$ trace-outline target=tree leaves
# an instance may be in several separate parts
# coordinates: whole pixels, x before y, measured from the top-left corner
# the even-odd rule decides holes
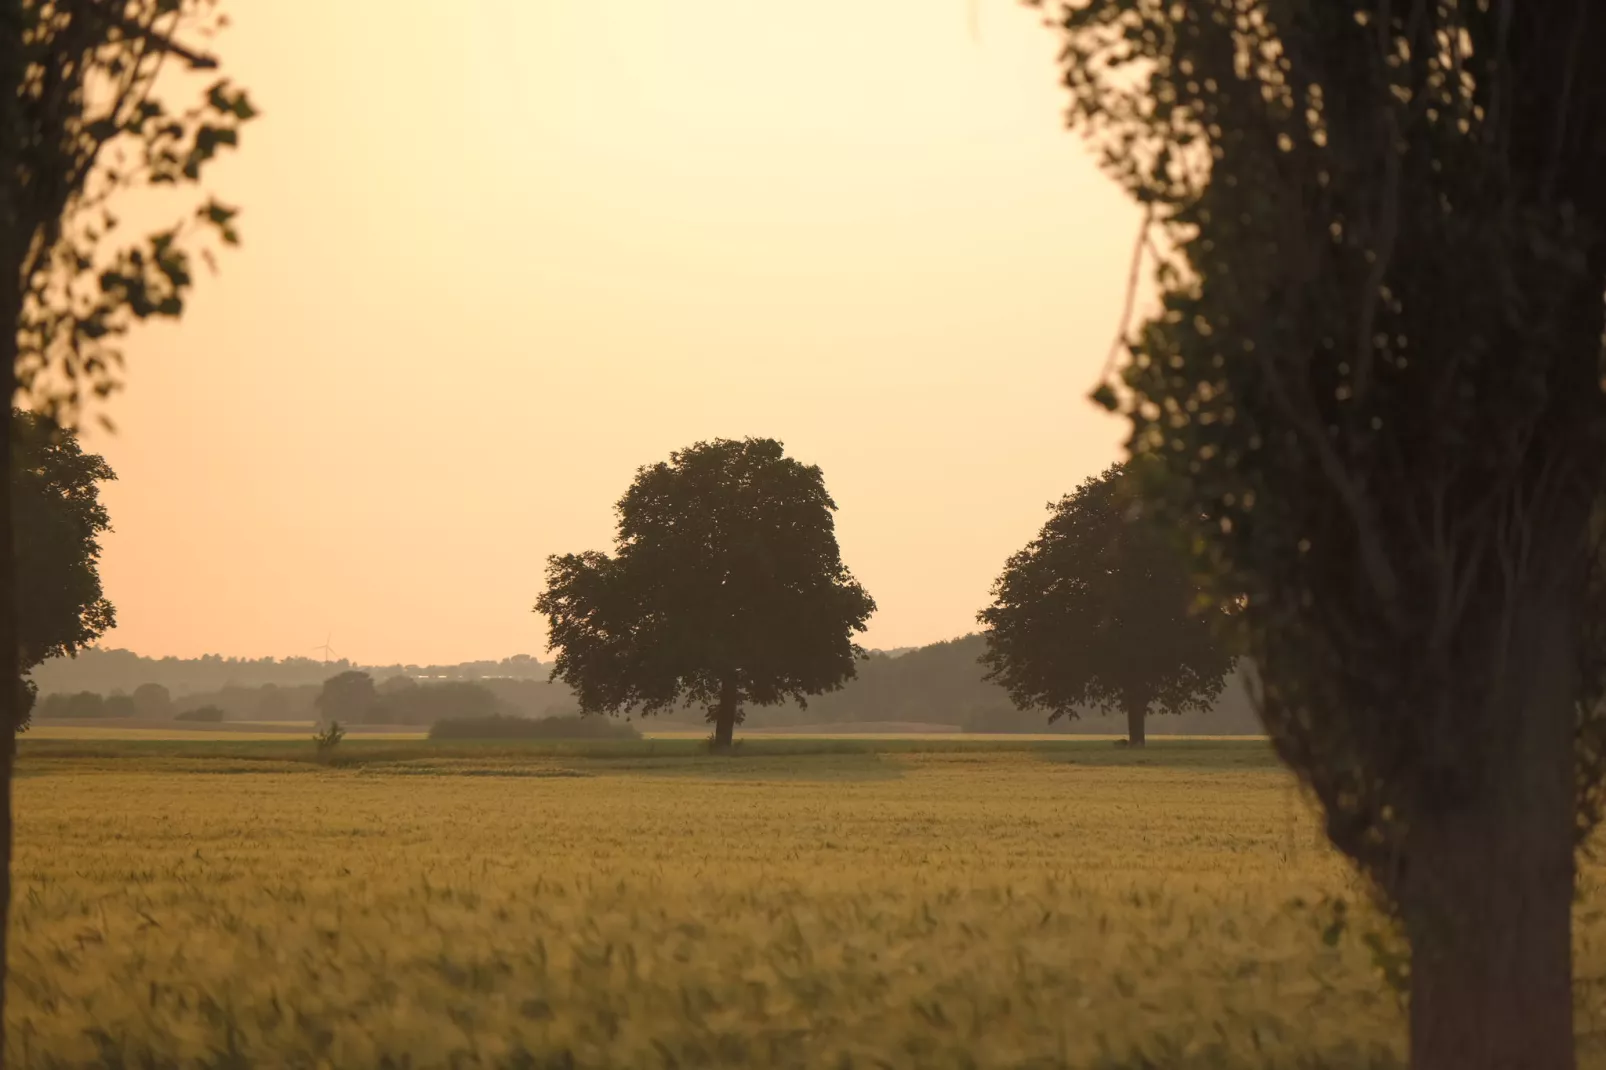
[[[44,417],[14,409],[11,415],[14,440],[10,489],[15,531],[20,671],[25,674],[47,658],[72,655],[114,626],[115,610],[103,595],[98,570],[101,535],[110,530],[110,517],[99,499],[99,485],[117,477],[101,456],[84,453],[75,436]],[[25,715],[31,703],[24,703],[20,710]]]
[[[548,618],[551,645],[559,652],[553,674],[574,688],[585,711],[661,711],[679,702],[713,704],[726,683],[734,681],[743,700],[763,705],[835,689],[854,674],[854,661],[864,653],[850,640],[874,611],[874,603],[841,561],[834,532],[833,505],[819,470],[786,457],[779,441],[752,438],[698,443],[672,454],[669,461],[642,468],[620,502],[616,555],[591,552],[549,557],[546,589],[535,608]]]
[[[87,397],[103,397],[119,386],[120,340],[134,323],[154,316],[179,317],[193,282],[189,257],[196,252],[211,264],[210,242],[238,245],[237,212],[207,197],[194,212],[134,242],[112,245],[117,223],[108,207],[119,195],[144,186],[197,186],[218,156],[238,145],[241,126],[259,114],[246,91],[220,78],[194,88],[170,67],[158,86],[164,58],[172,57],[199,71],[217,64],[181,43],[186,35],[210,36],[225,23],[213,0],[125,0],[116,4],[53,4],[38,0],[22,0],[24,78],[18,91],[24,150],[8,192],[27,257],[18,274],[23,281],[17,360],[19,389],[32,407],[72,423]],[[192,90],[196,95],[187,107],[178,103]]]
[[[1048,709],[1051,721],[1089,706],[1103,710],[1179,713],[1210,708],[1234,662],[1214,632],[1213,601],[1205,612],[1195,612],[1199,593],[1181,549],[1143,515],[1134,477],[1122,466],[1114,466],[1051,506],[1052,515],[1035,539],[1010,559],[994,587],[994,601],[977,616],[985,626],[987,678],[1004,686],[1018,707]]]

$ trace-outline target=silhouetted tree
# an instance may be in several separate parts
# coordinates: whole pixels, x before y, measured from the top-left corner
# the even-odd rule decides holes
[[[1304,5],[1271,0],[1090,0],[1061,7],[1073,120],[1098,135],[1106,164],[1164,232],[1155,249],[1163,307],[1133,341],[1123,380],[1095,393],[1132,419],[1131,451],[1158,460],[1152,495],[1189,534],[1224,596],[1243,599],[1248,651],[1261,679],[1260,713],[1277,751],[1321,800],[1331,839],[1371,877],[1409,935],[1411,1059],[1420,1070],[1569,1070],[1574,1064],[1570,925],[1577,845],[1600,819],[1606,754],[1602,594],[1593,526],[1606,484],[1606,400],[1600,387],[1606,266],[1606,67],[1606,7],[1576,0],[1359,0]]]
[[[1047,709],[1050,720],[1077,716],[1080,706],[1125,713],[1130,745],[1143,746],[1147,714],[1208,710],[1221,692],[1234,662],[1219,640],[1212,617],[1220,614],[1197,612],[1201,592],[1179,547],[1141,513],[1123,466],[1118,465],[1084,481],[1076,491],[1050,507],[1053,514],[1034,540],[1010,558],[993,590],[994,602],[978,614],[985,631],[987,678],[1002,684],[1018,707]]]
[[[864,652],[851,640],[874,610],[874,603],[841,561],[832,515],[836,507],[826,490],[820,469],[785,457],[781,443],[770,439],[717,440],[675,451],[668,462],[641,469],[619,504],[616,556],[593,552],[549,558],[546,589],[535,608],[548,618],[552,646],[559,652],[552,674],[572,686],[584,712],[661,711],[682,701],[707,705],[716,748],[729,749],[744,703],[767,705],[840,687]]]
[[[378,696],[372,677],[366,672],[358,670],[347,670],[327,679],[313,702],[321,720],[326,723],[338,721],[362,721],[377,704]]]
[[[171,695],[167,688],[159,684],[147,683],[135,688],[131,696],[139,716],[143,718],[165,718],[173,715],[173,705]]]
[[[233,210],[209,198],[171,226],[122,244],[112,204],[117,194],[135,187],[193,185],[218,152],[237,143],[239,126],[255,114],[244,93],[216,78],[197,88],[195,106],[178,108],[170,102],[187,88],[180,64],[195,70],[216,68],[216,62],[185,47],[179,37],[212,34],[221,23],[216,0],[0,0],[0,281],[0,469],[12,469],[12,406],[20,390],[32,408],[71,426],[84,393],[102,396],[114,387],[121,362],[120,339],[138,320],[180,316],[193,279],[189,254],[200,231],[234,243]],[[28,697],[19,663],[16,568],[9,553],[0,554],[0,727],[13,728]],[[0,974],[6,960],[4,943],[10,899],[12,737],[0,743]],[[10,495],[0,497],[0,548],[17,545]],[[4,1050],[4,985],[0,983],[0,1050]]]
[[[131,718],[137,715],[137,708],[132,696],[120,693],[107,696],[102,707],[102,716],[109,718]]]
[[[12,413],[13,444],[11,482],[17,576],[18,665],[24,675],[48,658],[74,654],[113,626],[116,617],[111,603],[103,597],[98,570],[99,536],[110,529],[109,517],[99,498],[99,484],[116,478],[101,456],[83,453],[75,435],[41,416],[18,410]],[[15,729],[25,729],[31,707],[32,683],[25,687]]]

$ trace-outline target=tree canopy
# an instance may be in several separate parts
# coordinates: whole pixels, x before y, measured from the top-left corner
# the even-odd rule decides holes
[[[977,615],[985,626],[987,678],[1004,686],[1017,707],[1047,709],[1051,721],[1089,707],[1126,714],[1130,744],[1143,745],[1147,714],[1208,710],[1220,694],[1234,661],[1218,637],[1214,611],[1199,612],[1201,591],[1176,540],[1144,516],[1124,466],[1117,465],[1086,481],[1051,507],[1051,517],[1031,543],[1011,557],[993,589],[994,601]]]
[[[366,719],[378,702],[377,690],[370,674],[359,670],[349,670],[334,675],[325,681],[313,702],[322,722],[344,721],[348,724]]]
[[[777,440],[751,438],[698,443],[673,453],[668,461],[642,468],[619,503],[615,555],[589,552],[549,558],[546,589],[535,608],[547,617],[557,659],[552,676],[571,685],[584,712],[661,711],[682,702],[708,706],[717,746],[728,747],[744,703],[766,705],[832,690],[851,678],[862,649],[853,642],[876,606],[842,561],[834,530],[835,503],[827,493],[821,470],[789,458]]]
[[[101,535],[110,530],[110,518],[99,498],[99,484],[117,478],[101,456],[84,452],[75,436],[44,417],[19,410],[12,413],[13,452],[10,491],[15,524],[19,666],[25,674],[48,658],[73,655],[113,626],[116,616],[112,605],[103,595],[98,569]],[[16,728],[25,726],[32,706],[32,686],[25,689]]]
[[[1586,645],[1601,633],[1590,516],[1606,483],[1606,402],[1600,389],[1606,257],[1606,76],[1606,10],[1579,0],[1364,0],[1311,4],[1274,0],[1090,0],[1059,6],[1072,121],[1093,137],[1109,171],[1145,209],[1161,240],[1140,242],[1156,260],[1163,308],[1137,330],[1119,379],[1094,395],[1132,420],[1131,451],[1157,461],[1149,497],[1192,534],[1199,564],[1244,611],[1245,643],[1260,676],[1259,710],[1277,751],[1321,800],[1332,841],[1359,864],[1401,919],[1411,943],[1411,1046],[1416,1067],[1571,1067],[1570,914],[1576,841],[1598,821],[1603,763],[1602,658]]]

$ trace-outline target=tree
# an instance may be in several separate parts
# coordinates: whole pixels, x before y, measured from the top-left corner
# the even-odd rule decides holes
[[[1125,713],[1130,745],[1143,746],[1147,714],[1207,710],[1220,694],[1234,662],[1214,633],[1215,621],[1196,611],[1201,593],[1178,546],[1134,509],[1138,505],[1123,466],[1115,465],[1051,506],[1052,516],[1029,546],[1013,555],[993,588],[994,602],[977,616],[985,626],[987,679],[1003,684],[1018,707],[1048,709],[1050,720],[1077,716],[1080,706]]]
[[[707,706],[716,749],[729,750],[744,703],[768,705],[838,688],[855,674],[855,660],[865,654],[851,639],[864,629],[875,603],[842,563],[834,529],[835,503],[826,491],[821,470],[787,457],[777,440],[752,439],[703,441],[671,454],[670,461],[642,468],[619,504],[615,556],[594,552],[549,557],[546,588],[535,608],[548,618],[551,645],[559,652],[551,676],[571,685],[584,712],[640,710],[650,715],[683,701]]]
[[[1094,397],[1131,418],[1131,452],[1157,461],[1150,499],[1187,530],[1222,596],[1242,601],[1246,648],[1260,675],[1258,710],[1277,751],[1321,801],[1330,837],[1369,877],[1410,941],[1410,1057],[1417,1068],[1560,1070],[1574,1066],[1570,930],[1576,849],[1601,816],[1606,746],[1606,587],[1600,574],[1606,419],[1601,370],[1606,254],[1606,72],[1606,11],[1578,0],[1356,0],[1308,5],[1272,0],[1093,0],[1061,7],[1072,121],[1096,137],[1104,164],[1149,213],[1162,307],[1132,338],[1120,383],[1105,383]]]
[[[320,720],[327,723],[344,720],[348,723],[361,720],[378,704],[378,694],[371,676],[366,672],[358,670],[348,670],[335,675],[326,680],[314,701]]]
[[[25,675],[48,658],[74,655],[114,625],[114,607],[103,596],[98,570],[99,536],[110,529],[110,517],[99,499],[99,483],[117,478],[101,456],[83,453],[75,435],[44,417],[18,410],[12,413],[13,448],[10,492],[14,519],[19,670]],[[33,690],[30,682],[23,691],[23,704],[16,711],[18,731],[27,726]]]
[[[143,718],[155,719],[171,717],[173,713],[173,705],[170,692],[166,687],[155,683],[147,683],[135,688],[131,696],[139,716]]]
[[[188,88],[178,65],[192,72],[216,69],[216,61],[186,46],[180,38],[211,35],[224,23],[214,0],[0,0],[0,280],[0,396],[0,468],[11,471],[14,442],[11,413],[19,391],[36,411],[74,425],[85,393],[101,398],[115,388],[122,358],[118,342],[135,323],[154,317],[178,317],[193,283],[191,248],[210,258],[205,235],[233,244],[235,210],[208,197],[174,225],[122,244],[113,205],[118,194],[138,187],[195,185],[220,150],[236,146],[241,125],[256,114],[245,93],[216,78],[199,85],[194,106],[181,108],[168,103]],[[0,726],[15,726],[29,697],[19,666],[16,566],[8,553],[0,554]],[[11,787],[15,736],[0,741],[0,972],[4,965],[12,833]],[[15,546],[16,526],[9,496],[0,496],[0,547]],[[4,985],[0,983],[0,1062],[4,1057]]]

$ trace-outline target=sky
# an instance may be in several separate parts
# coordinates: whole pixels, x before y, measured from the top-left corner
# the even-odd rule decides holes
[[[544,623],[533,612],[548,554],[611,547],[615,503],[639,468],[699,439],[767,435],[825,473],[844,559],[880,606],[862,642],[881,649],[922,644],[969,632],[1005,559],[1041,527],[1046,505],[1121,455],[1124,425],[1087,402],[1118,327],[1137,215],[1064,122],[1055,36],[1015,0],[824,0],[788,5],[716,0],[228,0],[232,25],[213,47],[263,112],[208,186],[240,207],[243,244],[202,280],[182,322],[141,328],[128,347],[127,387],[104,407],[117,432],[85,431],[120,476],[103,493],[113,519],[100,570],[120,623],[101,643],[150,655],[308,656],[324,644],[361,663],[443,663],[546,651]]]

